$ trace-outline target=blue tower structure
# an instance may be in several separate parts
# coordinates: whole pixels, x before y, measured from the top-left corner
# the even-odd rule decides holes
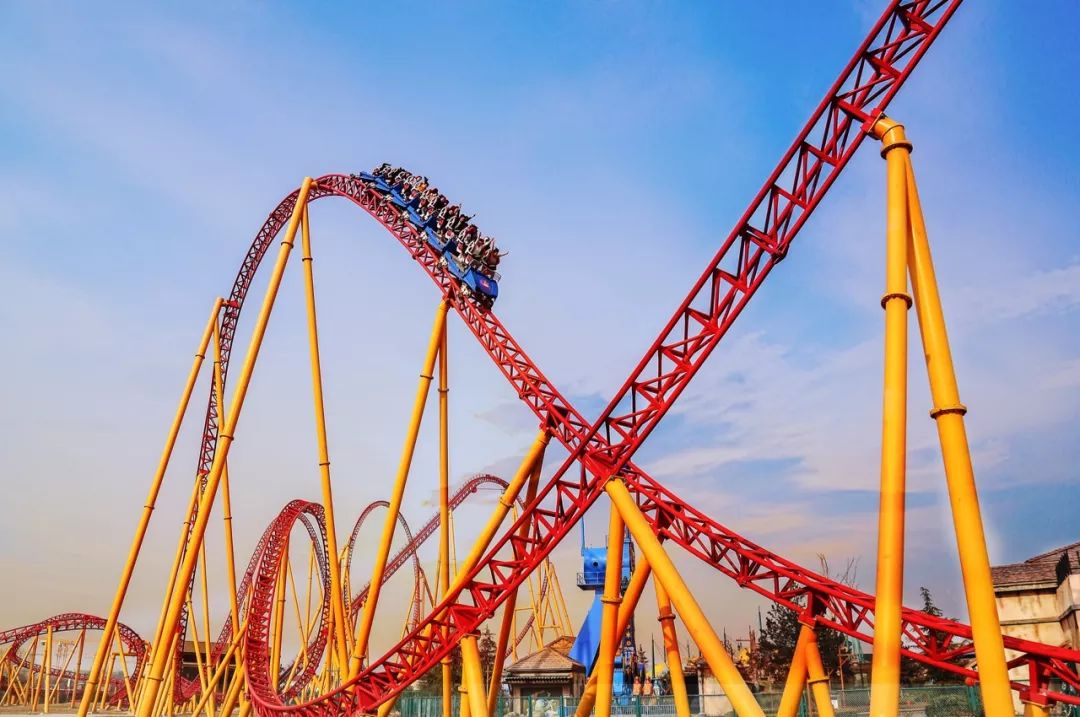
[[[569,656],[586,667],[586,673],[591,674],[597,659],[601,632],[603,596],[606,568],[607,547],[586,547],[584,537],[584,525],[581,539],[582,571],[577,574],[577,585],[580,589],[594,592],[594,598],[586,617],[578,632]],[[634,622],[632,617],[616,658],[612,693],[616,695],[630,695],[635,671],[645,672],[637,653]],[[624,540],[623,548],[620,592],[625,590],[635,566],[635,551],[628,532]]]

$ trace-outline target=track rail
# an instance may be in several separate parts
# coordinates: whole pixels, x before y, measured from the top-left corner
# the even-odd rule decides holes
[[[748,588],[790,607],[804,596],[823,623],[866,641],[873,622],[873,598],[806,570],[741,538],[685,503],[631,463],[632,455],[667,412],[776,264],[786,256],[791,243],[888,104],[959,5],[959,0],[892,2],[661,333],[598,420],[590,425],[545,377],[495,316],[458,297],[454,280],[438,268],[436,255],[380,193],[351,177],[333,174],[320,178],[308,200],[334,195],[349,198],[381,222],[430,276],[541,423],[571,454],[518,520],[502,534],[459,591],[446,597],[424,622],[348,684],[312,702],[294,706],[270,689],[266,655],[272,575],[263,571],[280,558],[279,541],[270,541],[258,566],[246,644],[252,700],[261,713],[288,711],[307,714],[367,713],[396,694],[431,667],[490,615],[548,554],[599,496],[608,477],[619,474],[627,483],[656,529]],[[903,623],[910,657],[978,678],[977,672],[943,663],[945,659],[970,653],[970,628],[907,609]],[[270,215],[245,258],[224,313],[221,334],[227,363],[241,306],[263,256],[298,199],[295,191]],[[1080,660],[1080,653],[1008,638],[1005,646],[1021,652],[1038,684],[1053,676],[1080,687],[1070,661]],[[210,466],[217,437],[216,407],[210,399],[200,465],[203,472]],[[1043,691],[1055,699],[1076,702],[1076,697]]]

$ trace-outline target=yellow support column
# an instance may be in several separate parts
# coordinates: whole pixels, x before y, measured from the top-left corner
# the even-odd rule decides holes
[[[223,301],[219,297],[214,303],[209,320],[198,347],[175,415],[137,527],[103,631],[99,647],[84,685],[84,690],[77,717],[85,717],[92,706],[93,695],[106,659],[109,645],[119,617],[148,526],[171,456],[175,443],[206,353],[211,334],[215,330]]]
[[[325,420],[324,398],[317,321],[308,206],[303,208],[302,229],[303,264],[305,276],[306,297],[315,419],[318,445],[320,473],[327,538],[328,556],[338,556],[336,528],[333,505],[328,444]],[[347,657],[344,602],[339,562],[331,557],[329,562],[333,636],[340,664],[344,664]]]
[[[38,702],[38,692],[43,675],[40,670],[34,672],[34,667],[36,663],[37,648],[40,638],[36,634],[33,639],[33,643],[29,665],[30,669],[27,680],[31,693],[29,701],[31,713],[36,711]]]
[[[994,591],[974,475],[964,422],[966,407],[961,403],[926,230],[910,158],[905,157],[905,170],[910,226],[908,253],[911,280],[933,402],[931,414],[937,425],[953,517],[953,521],[975,647],[982,701],[988,717],[1009,717],[1014,713],[1001,629],[994,596]]]
[[[459,687],[459,717],[470,717],[470,703],[467,686],[464,680],[464,674],[462,677],[462,681]]]
[[[668,669],[677,717],[690,717],[690,710],[674,622],[675,617],[671,607],[670,599],[659,580],[653,580],[658,608],[658,620],[661,626],[663,637]]]
[[[246,669],[241,660],[241,666],[236,671],[223,699],[220,710],[218,713],[219,717],[229,717],[235,709],[237,704],[240,700],[246,677]],[[250,706],[251,702],[247,701],[242,704]]]
[[[619,511],[613,503],[610,508],[604,589],[602,597],[601,634],[597,658],[593,671],[597,674],[595,709],[596,717],[609,717],[611,711],[614,669],[614,664],[620,641],[617,626],[621,587],[622,558],[625,528]]]
[[[619,608],[617,632],[620,640],[627,630],[645,586],[651,573],[651,569],[647,560],[641,559],[637,564],[624,593]],[[595,703],[597,691],[597,675],[595,669],[588,680],[575,712],[575,717],[587,717],[591,712]]]
[[[808,638],[805,645],[805,656],[809,683],[813,694],[819,717],[834,717],[835,713],[832,705],[828,677],[824,670],[815,631],[813,627],[803,624],[803,630],[807,631]]]
[[[794,651],[781,700],[777,713],[777,717],[795,717],[798,712],[807,679],[806,645],[812,634],[812,627],[802,624]]]
[[[222,656],[213,675],[208,682],[208,686],[192,710],[192,715],[196,715],[205,708],[210,697],[216,690],[226,671],[229,663],[246,633],[247,621],[235,632],[234,638],[226,651]],[[227,694],[231,690],[231,686],[226,690]]]
[[[359,674],[363,660],[368,648],[369,639],[391,545],[397,524],[399,513],[431,382],[448,309],[448,303],[444,300],[438,304],[435,320],[421,372],[409,426],[393,489],[379,546],[376,551],[369,591],[361,616],[349,663],[349,680]]]
[[[229,605],[232,628],[234,632],[239,626],[239,614],[235,562],[235,554],[232,523],[231,496],[227,462],[222,469],[222,485],[223,527],[226,552],[226,569],[229,594]],[[212,341],[214,361],[213,371],[214,389],[218,407],[219,421],[224,421],[227,416],[223,381],[221,348],[220,343],[220,331],[215,324]]]
[[[440,509],[440,537],[438,575],[438,594],[440,598],[446,595],[450,582],[450,534],[449,475],[448,380],[447,330],[444,324],[440,340],[439,359],[439,379],[438,392],[440,435],[440,481],[439,485]],[[452,717],[452,697],[453,693],[451,656],[447,655],[441,662],[442,688],[442,717]]]
[[[1024,701],[1024,706],[1023,717],[1049,717],[1050,713],[1050,706],[1047,704],[1040,704],[1028,701]]]
[[[886,290],[881,302],[885,312],[884,380],[880,495],[874,641],[872,664],[870,717],[895,717],[899,709],[899,693],[905,514],[907,377],[907,312],[912,302],[907,292],[907,249],[908,219],[905,165],[910,146],[905,137],[902,125],[882,120],[874,127],[883,144],[881,152],[887,164]]]
[[[76,667],[72,684],[71,701],[73,707],[78,693],[79,680],[81,675],[81,669],[83,658],[86,633],[86,628],[83,628],[78,639],[78,656],[76,662]],[[129,706],[134,705],[129,700]]]
[[[466,684],[470,713],[475,717],[483,717],[486,713],[487,708],[483,680],[483,673],[475,635],[469,635],[461,640],[461,646],[463,669],[463,680]]]
[[[51,681],[52,661],[52,641],[53,629],[51,625],[47,628],[45,647],[45,651],[43,663],[43,673],[42,677],[44,684],[43,713],[48,713],[50,704]]]
[[[140,679],[140,683],[136,696],[136,702],[141,704],[142,694],[148,683],[145,677],[156,658],[157,652],[163,647],[167,647],[167,642],[164,636],[165,625],[169,606],[176,584],[176,580],[192,526],[194,513],[198,505],[203,476],[196,474],[188,504],[185,511],[180,533],[172,564],[169,572],[167,586],[164,592],[158,622],[153,639],[150,643],[150,649],[144,674]]]
[[[133,685],[127,667],[127,656],[124,650],[123,645],[118,632],[113,634],[121,667],[121,673],[123,680],[126,694],[130,705],[133,698]]]
[[[615,478],[608,481],[605,489],[655,574],[655,578],[662,583],[689,632],[694,637],[704,658],[740,717],[764,717],[764,713],[695,599],[684,582],[621,479]]]
[[[487,715],[491,716],[495,715],[499,695],[501,691],[501,683],[504,663],[516,612],[516,600],[518,591],[516,587],[511,592],[504,604],[502,617],[496,645],[496,650],[487,697]],[[537,461],[534,467],[526,489],[525,504],[530,504],[536,496],[539,479],[542,468],[542,461]],[[521,525],[518,535],[523,538],[527,533],[528,524]]]
[[[460,566],[457,566],[456,575],[448,591],[453,594],[467,581],[469,574],[479,563],[512,506],[514,501],[537,463],[541,462],[551,435],[542,429],[527,452],[513,477],[499,499],[495,510],[488,520],[467,556]]]
[[[312,181],[310,177],[304,179],[266,291],[263,304],[256,322],[248,351],[229,407],[230,411],[227,421],[220,433],[213,461],[201,499],[192,535],[179,571],[167,612],[163,634],[174,633],[184,602],[184,594],[192,576],[198,556],[198,548],[203,538],[222,473],[229,452],[258,355],[287,262],[293,246],[303,209],[310,191]],[[168,658],[166,654],[158,651],[146,677],[146,687],[137,715],[141,717],[152,717],[153,706],[160,688]]]

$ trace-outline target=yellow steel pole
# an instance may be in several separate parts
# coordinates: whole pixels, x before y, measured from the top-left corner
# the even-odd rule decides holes
[[[613,478],[606,485],[605,489],[655,574],[655,578],[660,581],[690,633],[695,639],[704,658],[729,698],[736,713],[741,717],[763,717],[764,713],[695,599],[684,582],[621,479]]]
[[[620,639],[625,634],[646,584],[651,573],[651,569],[647,560],[642,559],[638,562],[625,590],[619,608],[617,631]],[[595,703],[597,688],[597,673],[594,669],[588,680],[575,712],[575,717],[587,717],[591,712]]]
[[[177,670],[176,666],[179,637],[179,632],[174,630],[168,646],[167,670],[167,677],[164,683],[164,687],[155,699],[153,708],[154,714],[159,714],[167,709],[167,705],[173,704],[174,691],[173,687]],[[113,671],[110,667],[109,674],[111,675]],[[104,700],[104,692],[101,699]]]
[[[440,474],[439,493],[440,507],[438,584],[439,598],[445,596],[450,584],[450,556],[449,463],[449,431],[448,394],[449,390],[447,329],[445,323],[440,337],[438,391],[440,434]],[[449,654],[441,660],[442,690],[442,717],[452,717],[452,662]]]
[[[463,667],[463,678],[466,683],[469,703],[470,713],[476,717],[482,717],[486,714],[487,708],[483,678],[482,667],[475,635],[468,635],[461,640],[461,647]]]
[[[30,673],[28,676],[28,681],[30,685],[30,708],[31,712],[36,711],[38,703],[38,695],[43,675],[40,670],[34,670],[37,664],[36,659],[39,636],[35,635],[29,663],[30,667]]]
[[[172,564],[168,574],[169,578],[163,599],[154,638],[150,644],[150,652],[147,660],[148,666],[144,670],[136,696],[136,702],[142,702],[142,693],[146,688],[148,682],[145,678],[146,672],[156,659],[157,651],[166,646],[165,625],[169,605],[176,583],[176,579],[190,532],[194,513],[198,505],[202,476],[196,475],[182,525]]]
[[[204,663],[202,659],[202,652],[199,642],[199,634],[193,606],[189,595],[187,602],[187,606],[188,612],[192,617],[191,623],[193,652],[196,660],[196,669],[201,688],[205,691],[209,673],[209,665]]]
[[[625,528],[619,511],[613,503],[610,508],[604,590],[601,598],[602,606],[600,642],[596,661],[593,670],[597,675],[595,710],[596,717],[609,717],[611,711],[614,667],[614,663],[620,641],[617,626],[618,612],[621,599],[621,578],[623,545]]]
[[[807,677],[807,660],[806,645],[813,633],[813,628],[803,622],[793,654],[780,704],[777,713],[777,717],[795,717],[798,712]]]
[[[37,650],[40,636],[36,634],[33,639],[31,649],[28,653],[29,657],[26,663],[28,665],[27,688],[29,695],[24,701],[29,702],[31,707],[31,711],[35,711],[37,703],[36,696],[36,686],[41,672],[35,670]]]
[[[78,712],[78,717],[85,717],[92,705],[92,696],[106,658],[107,647],[110,643],[112,633],[115,629],[134,569],[177,437],[205,356],[211,333],[215,329],[223,300],[219,297],[214,303],[208,323],[200,342],[172,424],[137,527],[103,631],[102,639],[84,686],[84,693]]]
[[[550,572],[550,581],[554,589],[553,595],[556,599],[557,612],[560,617],[560,633],[564,635],[573,635],[573,627],[557,575],[557,573],[552,565]]]
[[[369,591],[363,610],[349,663],[349,680],[358,674],[367,651],[369,639],[391,545],[423,415],[448,308],[447,300],[443,300],[438,305],[434,324],[420,376],[411,418],[379,546],[376,553]]]
[[[239,661],[241,666],[235,672],[231,683],[222,702],[221,708],[218,714],[221,717],[229,717],[235,709],[237,704],[240,699],[246,677],[246,667],[241,659]],[[244,705],[251,705],[250,701],[244,701],[241,706],[242,713]]]
[[[1008,717],[1014,713],[1001,628],[996,606],[984,530],[964,421],[967,408],[961,403],[930,248],[910,157],[905,157],[905,169],[910,225],[908,252],[911,280],[934,408],[931,412],[937,426],[950,498],[955,533],[975,647],[981,696],[988,717]]]
[[[226,553],[226,569],[230,601],[229,606],[232,627],[234,631],[239,628],[238,592],[236,578],[235,557],[228,464],[223,465],[221,489],[222,491],[223,523]],[[220,331],[215,323],[213,335],[214,368],[214,387],[218,407],[219,421],[223,422],[227,414],[223,382],[221,346],[220,345]]]
[[[659,580],[653,580],[658,608],[658,619],[660,623],[663,636],[668,669],[677,717],[690,717],[690,710],[674,622],[675,617],[671,608],[670,599]]]
[[[870,717],[895,717],[899,709],[899,691],[904,548],[907,398],[907,313],[912,300],[907,291],[907,253],[908,219],[906,183],[906,159],[911,147],[904,134],[903,125],[881,120],[874,128],[883,145],[881,152],[887,166],[886,290],[881,302],[885,312],[885,334],[881,477],[877,562],[874,644],[872,663]]]
[[[466,582],[469,574],[480,561],[517,497],[527,478],[531,476],[535,467],[543,462],[543,455],[550,438],[549,433],[542,428],[500,497],[495,510],[477,538],[464,562],[457,571],[453,581],[446,593],[454,593]],[[467,705],[462,708],[463,712],[468,709]]]
[[[496,651],[487,696],[487,715],[494,716],[499,695],[501,691],[501,683],[504,663],[516,611],[516,600],[518,589],[514,588],[510,593],[504,605],[496,647]],[[536,496],[543,461],[538,460],[534,466],[526,490],[525,505],[529,505]],[[521,538],[527,535],[528,524],[523,524],[517,533]]]
[[[806,661],[808,680],[820,717],[834,717],[835,713],[832,705],[828,677],[824,669],[814,628],[809,627],[808,638],[805,645]]]
[[[539,622],[533,614],[532,631],[536,650],[543,650],[543,640],[542,633]],[[529,589],[529,595],[530,605],[529,612],[534,612],[537,604],[537,591],[534,587],[534,574],[530,573],[526,581]]]
[[[108,695],[108,688],[109,682],[106,681],[101,684],[101,689],[99,690],[98,709],[100,710],[104,708],[105,702]],[[111,652],[110,651],[107,673],[111,677],[115,671],[116,654]]]
[[[73,643],[72,649],[68,654],[60,670],[60,673],[52,689],[52,694],[49,696],[51,702],[54,697],[56,702],[61,702],[62,691],[61,690],[64,677],[68,672],[68,668],[75,654]],[[0,658],[0,670],[3,666],[3,658]]]
[[[1024,706],[1023,717],[1049,717],[1050,713],[1050,708],[1049,704],[1040,704],[1028,701],[1024,701]]]
[[[459,717],[470,717],[470,702],[463,669],[462,681],[459,687]]]
[[[541,429],[519,466],[514,476],[500,497],[495,510],[488,520],[463,563],[457,568],[455,577],[448,592],[456,592],[466,581],[469,574],[480,561],[513,504],[517,496],[536,463],[542,460],[550,435],[547,431]]]
[[[201,576],[204,630],[205,658],[203,669],[207,680],[213,668],[211,664],[212,638],[210,634],[210,617],[208,591],[208,564],[206,556],[206,545],[204,541],[200,547],[201,563],[202,567]],[[197,634],[194,629],[195,614],[189,603],[189,610],[192,617],[193,627],[193,639],[198,642]],[[213,696],[211,702],[211,710],[207,717],[212,717],[213,711]]]
[[[263,304],[256,322],[251,341],[234,393],[227,422],[220,433],[214,459],[200,503],[198,513],[187,550],[173,591],[166,620],[166,633],[175,631],[183,604],[183,594],[194,570],[198,553],[196,549],[203,539],[209,516],[243,405],[262,341],[293,244],[303,208],[310,191],[312,181],[310,176],[303,181],[291,219],[269,282]],[[151,699],[144,698],[138,712],[138,717],[151,717],[152,704],[157,695],[168,657],[160,652],[155,657],[147,678],[146,692]]]
[[[117,649],[117,652],[121,666],[121,673],[123,678],[125,690],[128,697],[129,705],[132,701],[134,692],[133,687],[127,667],[127,656],[124,650],[123,645],[118,632],[114,632],[114,637]]]
[[[233,639],[225,653],[222,656],[213,675],[208,682],[208,687],[201,696],[192,711],[192,715],[196,715],[206,707],[210,696],[216,690],[217,686],[221,681],[227,669],[229,663],[235,653],[246,632],[247,624],[246,619],[236,632]]]
[[[43,676],[44,686],[43,712],[48,713],[50,704],[51,678],[52,660],[52,641],[53,629],[50,624],[47,628],[45,648]]]
[[[287,689],[292,682],[295,674],[302,665],[306,666],[309,659],[307,647],[310,636],[310,631],[301,612],[298,591],[296,587],[295,575],[289,562],[288,569],[288,580],[293,599],[293,604],[297,622],[300,650],[298,657],[294,661],[283,686]]]
[[[331,557],[339,555],[333,505],[328,444],[325,416],[323,387],[319,344],[311,245],[309,212],[306,203],[303,209],[302,228],[303,265],[304,269],[314,408],[319,457],[319,465],[325,517],[329,563],[333,636],[340,664],[345,664],[347,654],[343,593],[339,562]]]
[[[78,642],[78,656],[76,662],[76,668],[73,680],[72,687],[71,700],[72,706],[74,706],[78,690],[79,681],[81,674],[81,667],[83,658],[86,632],[86,628],[82,628]],[[132,704],[129,700],[129,706]]]
[[[376,712],[376,717],[387,717],[393,710],[396,705],[399,696],[395,696],[380,705]]]

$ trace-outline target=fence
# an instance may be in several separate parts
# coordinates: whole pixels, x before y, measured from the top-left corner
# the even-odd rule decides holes
[[[901,687],[901,717],[980,717],[982,713],[977,689],[963,686]],[[516,699],[504,696],[499,700],[495,717],[574,717],[579,699],[570,697],[532,695]],[[673,696],[669,695],[657,696],[632,696],[616,697],[611,710],[612,717],[675,717],[676,713]],[[832,700],[837,717],[863,717],[869,714],[869,689],[864,689],[832,690]],[[442,697],[405,693],[398,702],[399,717],[442,717]],[[691,695],[689,699],[691,714],[695,717],[727,717],[734,714],[727,696],[721,695]],[[781,697],[780,692],[762,692],[754,695],[767,715],[775,715]],[[816,717],[817,711],[811,699],[808,704],[805,695],[799,709],[799,717]],[[459,700],[455,696],[451,710],[451,715],[459,716]]]

